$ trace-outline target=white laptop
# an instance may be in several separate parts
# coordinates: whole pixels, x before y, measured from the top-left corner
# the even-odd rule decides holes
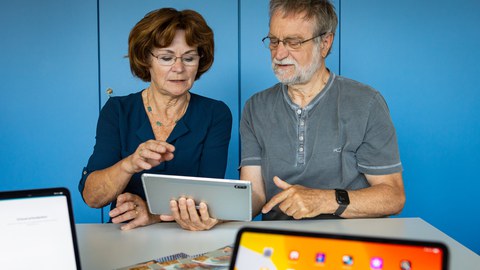
[[[151,213],[156,214],[160,214],[171,215],[170,206],[170,201],[173,199],[177,200],[181,197],[190,198],[194,199],[197,209],[200,202],[204,202],[207,204],[210,216],[222,220],[250,221],[252,217],[251,192],[251,182],[247,181],[198,177],[177,176],[156,174],[142,174],[142,180],[148,205]]]
[[[69,191],[64,188],[51,188],[45,189],[0,192],[0,269],[49,269],[76,270],[81,269],[74,222]]]

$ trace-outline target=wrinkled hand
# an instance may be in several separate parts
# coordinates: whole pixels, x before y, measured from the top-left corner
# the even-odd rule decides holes
[[[112,209],[109,213],[113,223],[121,223],[126,221],[130,221],[121,227],[122,230],[129,230],[134,228],[164,221],[174,221],[173,217],[164,215],[160,216],[151,214],[146,203],[142,198],[137,195],[129,193],[123,193],[117,197],[117,201],[116,208]]]
[[[166,142],[155,140],[150,140],[143,143],[138,146],[135,152],[126,159],[126,170],[132,174],[137,173],[144,170],[148,170],[159,165],[161,162],[172,160],[174,156],[173,153],[175,150],[174,146]]]
[[[221,222],[218,219],[210,218],[208,211],[208,208],[206,204],[202,202],[199,205],[199,209],[196,208],[195,203],[193,199],[187,199],[183,197],[177,200],[179,201],[173,200],[170,201],[170,206],[172,215],[175,220],[183,229],[188,230],[195,231],[208,230],[216,225]]]
[[[322,196],[322,190],[312,189],[297,185],[291,185],[276,176],[272,179],[278,188],[284,190],[272,197],[270,201],[266,203],[262,209],[262,213],[265,214],[278,204],[280,210],[289,216],[291,216],[295,219],[300,219],[310,217],[314,217],[322,213],[320,208],[324,196]]]

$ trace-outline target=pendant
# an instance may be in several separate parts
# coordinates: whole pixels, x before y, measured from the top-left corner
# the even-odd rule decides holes
[[[156,121],[156,125],[159,127],[163,125],[162,124],[160,121]]]

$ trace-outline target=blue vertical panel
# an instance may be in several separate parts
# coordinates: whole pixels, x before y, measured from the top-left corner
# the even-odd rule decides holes
[[[101,70],[101,100],[103,105],[108,97],[105,92],[107,88],[113,89],[113,95],[119,96],[139,91],[149,85],[131,75],[128,58],[124,58],[128,52],[128,34],[134,26],[147,12],[164,7],[172,7],[179,10],[192,9],[200,13],[205,19],[214,32],[215,48],[215,60],[211,69],[203,75],[201,79],[195,82],[191,91],[208,97],[223,101],[228,105],[232,112],[233,118],[232,138],[230,143],[226,178],[238,179],[238,146],[239,142],[238,129],[238,48],[237,1],[212,0],[194,1],[144,1],[122,0],[101,0],[100,5],[100,48]]]
[[[478,162],[480,158],[480,93],[478,89],[478,78],[480,70],[480,17],[478,13],[480,2],[474,0],[456,1],[366,1],[342,1],[342,71],[344,75],[371,85],[383,93],[389,105],[398,135],[402,161],[404,165],[404,177],[407,196],[406,206],[401,216],[421,217],[475,251],[480,254],[480,237],[478,233],[480,226],[480,216],[476,215],[478,203],[477,199],[480,186],[478,179]]]
[[[96,1],[26,0],[16,1],[1,1],[0,6],[0,49],[2,53],[0,69],[1,78],[0,91],[0,162],[1,166],[0,183],[0,190],[30,189],[57,186],[67,187],[72,192],[75,217],[78,222],[100,221],[99,211],[86,207],[81,198],[77,188],[83,165],[88,157],[90,150],[88,146],[92,145],[96,119],[98,115]]]
[[[240,110],[247,99],[255,93],[268,88],[272,86],[278,82],[272,71],[270,53],[269,49],[265,47],[261,41],[263,37],[267,36],[269,31],[269,1],[245,0],[240,1],[240,67],[241,99]],[[339,70],[339,44],[338,37],[340,32],[337,28],[337,37],[335,38],[331,53],[327,59],[327,67],[333,72],[338,74]],[[340,16],[340,7],[338,1],[333,1],[339,16]]]

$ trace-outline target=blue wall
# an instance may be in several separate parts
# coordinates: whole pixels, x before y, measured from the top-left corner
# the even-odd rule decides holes
[[[404,174],[407,202],[401,217],[419,216],[480,254],[480,216],[476,214],[479,204],[476,197],[480,186],[477,166],[480,158],[480,92],[478,79],[480,74],[480,15],[480,2],[476,1],[342,1],[341,50],[341,74],[371,84],[383,93],[389,105],[398,135],[402,161],[405,169]]]
[[[94,141],[95,127],[98,116],[97,37],[97,14],[95,1],[70,1],[48,0],[42,1],[16,0],[0,2],[0,48],[1,52],[0,79],[0,190],[26,189],[56,186],[64,186],[70,189],[73,197],[76,219],[82,220],[100,221],[100,211],[91,209],[83,203],[76,188],[82,167],[89,155],[90,147]]]
[[[238,120],[244,102],[252,94],[277,82],[270,69],[269,51],[263,47],[261,40],[268,32],[268,1],[242,0],[175,1],[91,0],[65,3],[61,0],[18,0],[0,2],[0,48],[2,52],[0,71],[0,163],[2,167],[0,190],[61,186],[68,186],[74,196],[74,209],[77,222],[101,222],[100,210],[89,209],[83,203],[76,189],[81,170],[92,150],[99,107],[106,101],[105,88],[112,87],[116,96],[136,91],[145,85],[131,76],[126,59],[126,38],[133,24],[148,11],[161,6],[195,9],[202,13],[215,31],[216,61],[213,67],[195,86],[194,91],[223,100],[230,106],[235,118],[227,177],[238,178]],[[456,1],[420,1],[346,1],[336,0],[335,5],[341,19],[333,50],[326,63],[333,72],[369,84],[382,92],[387,101],[397,130],[403,164],[407,202],[401,217],[420,217],[476,252],[480,254],[480,219],[477,209],[476,193],[480,186],[476,170],[480,157],[480,98],[478,77],[480,72],[480,15],[480,2],[473,0]]]

